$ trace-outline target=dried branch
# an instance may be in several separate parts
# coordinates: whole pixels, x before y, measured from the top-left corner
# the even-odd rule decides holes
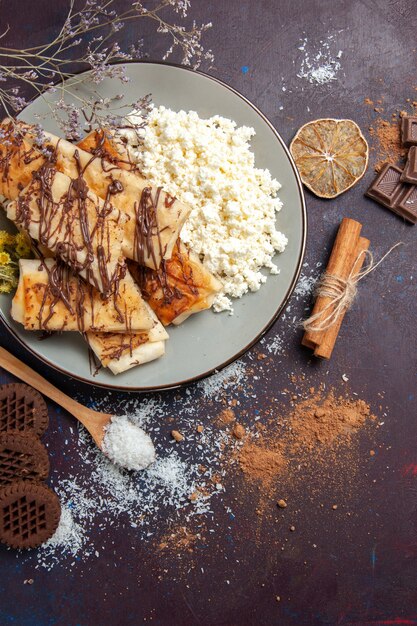
[[[74,140],[79,138],[85,126],[105,126],[123,120],[120,110],[127,107],[140,109],[145,117],[149,107],[149,97],[145,96],[135,103],[116,106],[122,96],[104,100],[96,93],[87,99],[82,98],[72,89],[81,80],[75,73],[80,70],[90,70],[93,84],[98,85],[106,78],[116,79],[124,83],[129,81],[123,61],[145,58],[143,40],[140,39],[125,52],[113,38],[129,22],[145,19],[154,23],[158,32],[169,37],[169,46],[162,59],[168,59],[176,50],[181,52],[183,64],[198,68],[204,61],[213,62],[211,50],[205,51],[201,41],[206,30],[211,27],[211,23],[198,25],[193,21],[191,28],[169,22],[167,16],[170,10],[184,20],[190,7],[190,0],[158,0],[151,9],[145,5],[145,0],[133,2],[129,9],[118,15],[113,7],[115,0],[86,0],[81,9],[76,10],[74,0],[69,0],[68,14],[59,32],[53,40],[21,50],[0,46],[0,104],[5,114],[11,117],[27,106],[27,98],[36,95],[44,96],[50,112],[68,138]],[[57,90],[61,92],[57,102],[52,104],[46,95]],[[8,26],[0,36],[0,44],[9,30]],[[70,84],[65,83],[71,78]]]

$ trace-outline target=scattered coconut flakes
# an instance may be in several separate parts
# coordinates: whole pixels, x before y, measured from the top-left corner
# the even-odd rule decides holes
[[[301,63],[300,69],[297,75],[298,77],[307,79],[311,84],[323,85],[337,79],[337,74],[341,68],[341,64],[340,60],[344,51],[339,50],[335,56],[332,56],[330,48],[335,39],[335,35],[329,35],[326,39],[321,39],[319,43],[319,47],[315,47],[308,51],[308,38],[301,39],[302,44],[297,48],[304,53]]]
[[[111,392],[91,400],[90,405],[97,410],[115,414],[126,412],[130,421],[140,427],[145,426],[154,441],[165,442],[169,430],[160,418],[172,414],[178,415],[178,427],[187,434],[179,449],[173,450],[170,445],[158,443],[158,458],[150,467],[140,472],[129,472],[111,462],[94,444],[86,430],[81,425],[72,439],[67,440],[68,456],[73,454],[74,466],[72,473],[66,467],[64,476],[56,469],[52,468],[51,485],[60,499],[64,513],[56,535],[36,551],[37,566],[49,570],[57,565],[71,571],[78,563],[98,557],[112,537],[105,532],[111,527],[131,528],[141,541],[151,540],[158,525],[171,523],[178,519],[179,510],[185,523],[196,516],[204,515],[210,531],[215,532],[216,522],[211,503],[213,497],[220,498],[225,490],[219,491],[211,480],[213,476],[224,477],[226,471],[223,466],[224,450],[228,446],[231,451],[239,442],[231,442],[229,432],[221,432],[215,424],[206,423],[203,432],[197,432],[195,426],[201,418],[201,409],[195,399],[209,397],[211,401],[221,403],[225,389],[231,398],[238,395],[237,386],[246,382],[246,368],[244,362],[237,362],[213,377],[211,385],[207,380],[188,389],[184,395],[171,397],[168,403],[164,394],[154,394],[148,397],[121,397]],[[18,556],[26,562],[33,559],[34,552]],[[189,497],[198,487],[199,497],[191,503]],[[199,469],[203,465],[206,469],[203,477]]]
[[[241,361],[236,361],[219,372],[199,382],[196,386],[203,390],[203,395],[206,397],[214,397],[218,392],[240,384],[245,376],[245,364]]]
[[[317,281],[319,278],[319,274],[318,270],[322,267],[322,263],[318,262],[314,268],[310,270],[310,275],[307,275],[306,268],[309,266],[305,263],[303,266],[303,270],[301,275],[297,283],[293,293],[297,298],[306,296],[311,294]]]
[[[66,557],[76,557],[83,550],[86,539],[85,532],[81,525],[75,522],[70,509],[66,506],[62,506],[61,515],[59,524],[55,534],[43,545],[39,549],[38,565],[40,565],[46,569],[50,570],[59,560],[59,556],[64,553]]]
[[[189,494],[195,491],[195,486],[192,469],[188,466],[186,462],[181,460],[177,453],[175,451],[170,455],[157,461],[148,471],[148,477],[150,481],[160,491],[162,504],[165,506],[172,506],[178,509],[182,507],[188,498]]]
[[[283,352],[286,346],[286,340],[280,333],[268,339],[267,343],[265,340],[267,351],[275,355],[279,354]]]

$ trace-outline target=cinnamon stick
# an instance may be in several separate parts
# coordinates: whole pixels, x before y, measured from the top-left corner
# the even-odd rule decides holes
[[[338,336],[341,325],[345,316],[346,310],[344,310],[333,325],[326,330],[321,344],[316,346],[314,353],[315,356],[326,359],[330,358]],[[368,249],[370,244],[369,240],[363,237],[360,237],[354,255],[354,264],[352,272],[352,278],[354,278],[360,271],[365,260],[366,255],[361,253]]]
[[[353,265],[357,256],[357,249],[362,225],[358,222],[349,218],[343,218],[337,234],[327,267],[326,272],[345,280],[347,279],[352,270]],[[323,343],[326,332],[325,330],[319,331],[309,330],[304,333],[302,344],[308,347],[315,349]],[[330,306],[332,301],[329,297],[323,296],[318,296],[314,306],[312,314],[314,315],[323,311],[328,307],[323,314],[324,318],[328,316],[334,311],[334,306]],[[321,318],[318,318],[317,325],[321,323]]]

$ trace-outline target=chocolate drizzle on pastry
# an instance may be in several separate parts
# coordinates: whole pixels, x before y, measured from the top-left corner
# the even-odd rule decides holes
[[[139,171],[137,165],[130,158],[128,150],[123,145],[123,156],[120,152],[122,142],[122,138],[116,139],[115,135],[106,129],[101,129],[95,131],[81,141],[78,145],[83,149],[90,153],[95,157],[100,159],[103,171],[108,172],[112,170],[120,168],[132,171]]]
[[[196,277],[194,271],[194,265],[189,255],[189,251],[178,241],[175,246],[170,260],[162,260],[159,270],[154,270],[139,265],[131,261],[127,262],[129,269],[140,288],[144,298],[155,312],[165,326],[186,310],[199,299],[205,288],[200,282],[202,277]]]
[[[97,299],[97,293],[92,285],[79,276],[75,276],[66,264],[59,260],[50,268],[42,259],[38,270],[45,270],[48,275],[48,281],[43,292],[38,318],[38,329],[48,330],[48,324],[54,314],[58,303],[63,303],[68,312],[76,318],[79,332],[85,332],[85,315],[87,307],[91,314],[91,324],[94,328],[95,322],[94,305]],[[127,310],[121,311],[119,300],[119,292],[120,282],[126,274],[126,267],[123,267],[114,282],[112,291],[107,298],[112,298],[114,308],[117,314],[117,320],[125,326],[127,332],[131,329],[131,318]],[[101,299],[107,299],[102,295]]]
[[[62,261],[58,261],[51,269],[41,260],[40,269],[45,269],[48,274],[48,283],[44,291],[38,316],[39,328],[48,329],[48,323],[54,314],[56,305],[60,302],[63,303],[71,315],[76,315],[78,326],[80,331],[84,331],[84,302],[86,297],[90,296],[90,300],[92,308],[92,315],[94,320],[94,313],[92,293],[92,287],[80,279],[77,285],[75,296],[75,308],[71,303],[71,287],[70,282],[71,274],[69,269]]]
[[[107,218],[114,210],[109,198],[122,190],[121,182],[113,181],[109,186],[108,198],[103,203],[90,193],[84,178],[84,169],[80,162],[78,150],[73,157],[77,167],[77,177],[69,180],[68,190],[58,201],[54,200],[53,189],[54,179],[57,174],[56,161],[56,148],[54,152],[33,175],[33,183],[16,200],[16,224],[28,230],[34,218],[31,203],[36,199],[39,215],[39,242],[49,248],[52,240],[58,240],[54,251],[77,273],[84,273],[87,281],[107,297],[114,289],[123,266],[117,262],[113,274],[109,274],[108,267],[111,261],[112,249]],[[96,216],[95,223],[91,225],[87,204],[96,201]],[[77,226],[81,235],[81,241],[76,241],[75,232]],[[84,260],[79,260],[83,255],[79,253],[85,250]],[[118,223],[121,215],[119,211]]]
[[[134,238],[134,252],[135,258],[139,265],[145,265],[145,257],[151,258],[154,265],[158,268],[158,263],[155,248],[154,237],[157,237],[160,258],[163,259],[164,253],[160,236],[160,231],[157,218],[157,208],[162,188],[158,187],[154,194],[151,187],[145,187],[142,191],[139,201],[135,203],[135,210],[136,218]]]
[[[10,120],[3,122],[0,126],[0,187],[1,193],[9,199],[15,199],[20,191],[30,182],[33,172],[41,166],[45,159],[50,146],[45,145],[42,153],[37,146],[27,139],[28,128],[17,122]]]
[[[135,349],[148,341],[148,333],[100,333],[100,335],[95,335],[95,338],[100,340],[103,348],[101,359],[104,363],[114,360],[119,360],[127,351],[131,358]],[[85,336],[88,342],[88,332]]]

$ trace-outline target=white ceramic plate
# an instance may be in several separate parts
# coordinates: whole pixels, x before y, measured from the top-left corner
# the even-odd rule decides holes
[[[225,313],[217,314],[207,311],[191,317],[182,326],[169,328],[170,335],[165,356],[158,360],[115,376],[104,368],[94,377],[90,370],[87,347],[81,336],[75,333],[61,333],[40,342],[38,333],[27,332],[10,318],[11,296],[0,295],[0,313],[10,332],[30,351],[47,364],[66,374],[91,384],[112,388],[141,391],[154,390],[178,386],[208,375],[237,359],[261,337],[280,314],[293,290],[301,268],[306,238],[306,214],[302,186],[292,159],[282,139],[266,118],[246,99],[227,85],[207,75],[177,66],[161,63],[136,62],[128,64],[128,71],[131,81],[122,87],[126,102],[133,102],[149,92],[154,103],[176,110],[195,110],[203,118],[217,114],[235,120],[237,124],[254,127],[256,134],[252,142],[257,167],[269,169],[282,185],[279,195],[284,205],[278,216],[279,229],[287,235],[289,243],[284,253],[276,258],[281,274],[270,277],[257,293],[249,293],[234,303],[234,316]],[[37,121],[36,114],[48,115],[48,106],[43,98],[37,98],[23,112],[20,117],[29,123]],[[115,80],[107,80],[98,87],[102,97],[113,97],[121,92],[121,83]],[[73,88],[87,96],[92,88],[89,73],[76,76],[83,79]],[[53,120],[47,117],[43,123],[47,130],[60,134]],[[7,219],[2,215],[0,219],[0,228],[7,228]]]

